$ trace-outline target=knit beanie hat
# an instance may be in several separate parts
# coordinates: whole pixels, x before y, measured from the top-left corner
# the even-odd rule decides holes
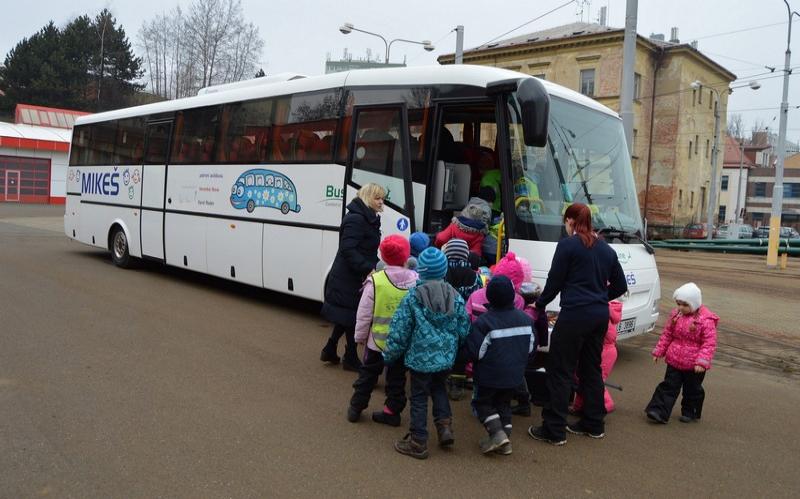
[[[452,238],[441,248],[448,260],[468,260],[469,254],[469,246],[465,240],[458,238]]]
[[[478,197],[471,197],[461,212],[461,216],[465,217],[471,220],[481,222],[488,225],[491,220],[491,207],[487,201]]]
[[[702,304],[702,297],[700,288],[694,282],[689,282],[676,289],[673,295],[673,299],[677,301],[678,300],[688,303],[690,306],[693,313],[698,310]]]
[[[421,252],[417,260],[418,262],[417,271],[421,280],[432,280],[441,279],[446,275],[448,267],[447,260],[444,254],[438,248],[430,247]]]
[[[410,237],[409,241],[411,249],[411,256],[418,257],[421,252],[426,248],[430,246],[430,238],[426,233],[422,232],[414,232]]]
[[[511,280],[502,274],[491,279],[486,290],[486,296],[490,304],[495,308],[506,308],[514,302],[515,292]]]
[[[406,262],[410,254],[410,246],[408,241],[402,236],[396,234],[388,236],[382,240],[379,247],[381,258],[387,265],[398,266],[403,266]]]
[[[418,262],[416,258],[414,256],[410,256],[407,260],[405,264],[405,267],[410,270],[416,270],[418,266]]]
[[[513,252],[508,252],[494,267],[492,270],[492,276],[503,275],[509,278],[513,285],[515,290],[518,290],[524,281],[524,275],[523,268]]]

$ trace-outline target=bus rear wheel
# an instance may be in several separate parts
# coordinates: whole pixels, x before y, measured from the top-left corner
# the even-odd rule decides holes
[[[290,211],[290,208],[287,202],[283,202],[280,208],[281,213],[285,215]]]
[[[115,265],[122,268],[130,268],[132,261],[130,254],[128,241],[124,231],[121,227],[117,227],[114,231],[111,238],[111,248],[112,260]]]

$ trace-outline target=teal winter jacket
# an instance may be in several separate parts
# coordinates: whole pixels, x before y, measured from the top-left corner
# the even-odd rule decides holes
[[[452,368],[458,350],[469,334],[470,324],[463,299],[451,285],[442,280],[422,281],[403,298],[391,321],[389,335],[383,355],[385,362],[392,363],[405,354],[405,366],[412,370],[426,373],[443,371]]]

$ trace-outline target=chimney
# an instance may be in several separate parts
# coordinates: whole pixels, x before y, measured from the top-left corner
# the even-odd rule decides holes
[[[690,44],[693,49],[697,50],[698,48],[698,42],[699,41],[695,40],[690,43]]]
[[[661,41],[661,42],[665,41],[665,35],[661,33],[651,33],[650,38],[653,40],[657,41]]]
[[[678,27],[672,27],[671,30],[671,36],[669,42],[672,43],[680,43],[680,41],[678,38]]]
[[[605,27],[607,24],[607,6],[603,6],[600,8],[599,21],[599,25]]]

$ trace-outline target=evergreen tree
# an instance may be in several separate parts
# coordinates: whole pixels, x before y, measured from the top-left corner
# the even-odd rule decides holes
[[[0,104],[4,109],[12,109],[16,103],[27,103],[39,105],[98,111],[127,106],[132,95],[143,86],[134,82],[142,76],[141,60],[133,55],[130,44],[124,30],[108,10],[104,9],[93,20],[85,15],[72,20],[63,30],[59,30],[52,21],[36,34],[19,42],[8,54],[0,71],[0,87],[7,95]]]

